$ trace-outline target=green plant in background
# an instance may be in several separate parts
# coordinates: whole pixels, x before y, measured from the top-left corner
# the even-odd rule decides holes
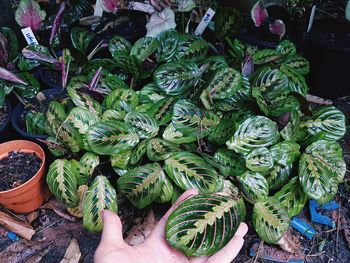
[[[64,108],[60,103],[51,102],[46,117],[54,134],[49,140],[53,154],[61,158],[50,166],[47,181],[52,192],[69,207],[76,207],[83,198],[83,221],[86,228],[92,231],[99,231],[101,227],[100,211],[107,208],[117,211],[116,192],[122,194],[135,206],[141,209],[155,202],[168,202],[176,198],[179,192],[192,188],[198,189],[199,195],[186,201],[171,214],[166,229],[166,238],[171,245],[190,256],[202,256],[212,254],[226,244],[246,215],[245,202],[253,204],[252,222],[259,236],[268,243],[281,243],[289,226],[290,218],[300,212],[309,198],[323,204],[334,197],[346,171],[341,148],[336,141],[344,136],[346,127],[344,114],[333,106],[310,108],[305,98],[308,90],[304,77],[309,71],[309,63],[296,52],[295,46],[289,41],[283,41],[274,49],[255,50],[236,40],[229,41],[228,55],[211,55],[208,43],[201,38],[169,30],[161,33],[157,38],[145,37],[140,39],[133,45],[118,35],[110,40],[109,47],[115,68],[98,68],[72,78],[67,87],[68,95],[73,106]],[[100,175],[99,156],[108,156],[118,184],[112,186],[106,176]],[[140,88],[131,81],[131,88],[113,72],[117,68],[126,70],[127,79],[137,81],[144,80],[144,85]],[[77,190],[79,185],[89,185],[85,198],[79,197]],[[64,152],[70,153],[78,157],[64,159]],[[218,230],[212,236],[214,226]]]

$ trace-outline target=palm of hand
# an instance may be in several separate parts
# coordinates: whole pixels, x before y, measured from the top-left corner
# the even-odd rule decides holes
[[[167,242],[165,238],[165,227],[167,219],[173,210],[183,201],[190,196],[198,194],[196,190],[190,190],[185,192],[166,214],[162,218],[144,243],[138,246],[132,247],[125,243],[122,236],[122,225],[118,216],[109,211],[104,211],[103,215],[104,227],[100,244],[95,254],[95,263],[113,263],[117,262],[130,263],[139,263],[143,262],[152,263],[185,263],[189,262],[194,263],[227,263],[231,262],[237,255],[243,245],[244,241],[243,237],[246,233],[248,229],[246,224],[242,223],[237,231],[235,235],[225,247],[215,254],[209,257],[203,257],[189,258],[179,251],[172,248]]]

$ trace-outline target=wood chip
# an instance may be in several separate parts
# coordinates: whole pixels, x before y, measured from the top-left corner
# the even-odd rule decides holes
[[[81,253],[77,239],[73,238],[75,239],[72,239],[67,249],[63,258],[60,262],[61,263],[77,263],[80,261],[81,257]]]
[[[26,221],[30,224],[37,219],[39,215],[39,211],[37,210],[35,211],[34,211],[30,213],[27,215],[26,216]]]
[[[27,259],[26,260],[25,262],[28,263],[38,263],[42,262],[43,257],[45,257],[51,249],[51,247],[49,246],[42,250],[38,252],[38,253]]]
[[[0,212],[0,225],[4,226],[7,229],[28,240],[31,240],[32,237],[35,233],[35,231],[30,224],[20,221],[19,220],[8,215],[2,212]]]

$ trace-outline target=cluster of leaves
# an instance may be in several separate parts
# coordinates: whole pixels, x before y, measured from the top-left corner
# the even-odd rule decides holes
[[[117,182],[117,191],[127,197],[133,205],[141,209],[155,202],[168,202],[176,198],[181,191],[192,188],[198,189],[200,195],[183,203],[170,217],[167,227],[167,238],[170,244],[190,255],[200,256],[213,253],[226,244],[239,224],[245,217],[245,208],[243,200],[254,205],[252,220],[257,233],[268,243],[277,243],[283,236],[289,225],[290,218],[300,212],[309,198],[324,203],[333,198],[346,171],[341,148],[337,142],[345,133],[345,117],[337,108],[330,106],[311,109],[306,103],[305,97],[307,90],[304,76],[309,70],[308,62],[296,52],[295,46],[290,41],[283,41],[274,49],[254,50],[235,40],[231,42],[230,56],[208,56],[208,45],[203,39],[187,34],[179,35],[174,29],[160,34],[158,38],[143,37],[132,46],[123,38],[116,36],[109,42],[109,51],[119,67],[124,67],[131,76],[138,78],[141,67],[129,67],[119,61],[134,60],[141,64],[152,57],[153,67],[148,69],[147,75],[151,75],[153,80],[138,91],[131,89],[117,76],[106,69],[97,71],[89,83],[89,77],[81,76],[73,78],[67,88],[68,94],[75,107],[66,112],[61,104],[52,102],[46,116],[55,137],[48,140],[60,146],[53,151],[58,156],[64,156],[65,152],[87,152],[80,160],[57,160],[51,165],[48,176],[48,183],[52,192],[69,207],[78,206],[77,186],[86,184],[97,166],[101,155],[109,156],[111,164],[119,178]],[[117,209],[115,191],[105,176],[98,176],[90,186],[83,203],[85,227],[93,231],[101,229],[100,211],[106,208]],[[228,66],[232,57],[244,61],[242,68]],[[216,227],[215,236],[210,234]]]

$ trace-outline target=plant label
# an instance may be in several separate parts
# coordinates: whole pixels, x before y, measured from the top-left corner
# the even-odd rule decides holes
[[[200,36],[204,31],[214,16],[215,15],[215,11],[213,9],[209,8],[203,17],[201,21],[197,27],[194,33],[195,35]]]
[[[102,4],[101,6],[100,0],[96,0],[94,11],[94,16],[97,16],[102,17],[103,13]]]
[[[307,32],[308,34],[311,30],[313,25],[316,9],[316,5],[315,4],[312,8],[309,21],[308,26]]]
[[[39,45],[39,43],[36,38],[31,28],[29,27],[21,29],[22,33],[24,36],[28,45]]]

